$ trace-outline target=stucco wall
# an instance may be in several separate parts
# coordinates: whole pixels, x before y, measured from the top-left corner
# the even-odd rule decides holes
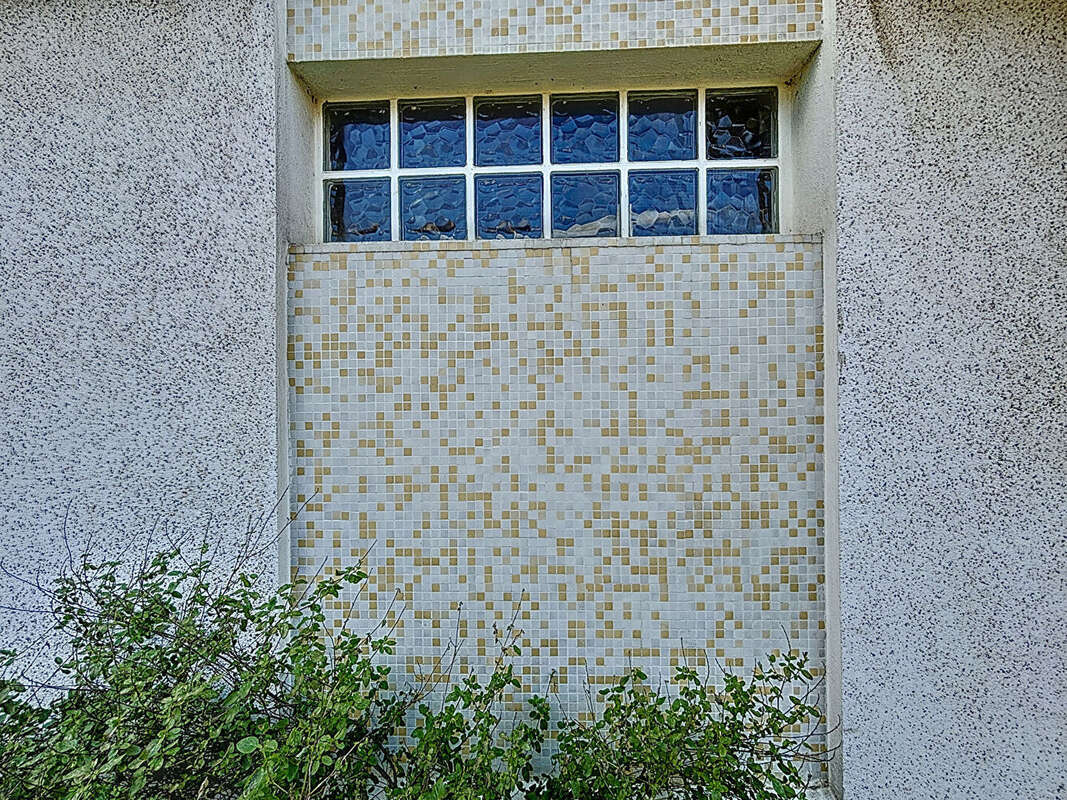
[[[0,2],[0,118],[4,119],[0,136],[0,284],[0,386],[0,552],[9,566],[25,574],[54,572],[67,558],[58,533],[65,506],[72,500],[71,529],[77,544],[93,533],[97,548],[125,555],[158,514],[179,532],[202,531],[213,518],[212,539],[238,535],[248,513],[268,513],[276,493],[274,138],[273,11],[266,2],[94,2]],[[44,618],[5,611],[0,637],[6,645],[26,643]],[[22,607],[40,602],[16,582],[0,578],[2,604]]]
[[[824,560],[826,581],[824,616],[826,628],[826,712],[829,722],[827,743],[834,753],[829,768],[831,786],[839,790],[842,783],[841,733],[840,586],[838,503],[838,483],[836,269],[837,232],[836,227],[836,149],[834,141],[834,95],[836,43],[832,36],[824,41],[792,83],[792,148],[794,227],[799,232],[821,233],[823,243],[823,277],[824,380],[827,388],[824,407],[823,495],[825,510]],[[829,32],[833,30],[833,3],[825,5],[824,24]]]
[[[521,0],[512,3],[499,0],[380,0],[371,3],[360,0],[288,0],[289,58],[296,61],[406,57],[689,46],[817,39],[821,36],[822,0],[634,0],[625,3],[608,0],[577,0],[555,3],[550,0]]]
[[[495,656],[492,628],[506,626],[515,612],[524,635],[519,671],[528,689],[545,691],[554,671],[561,699],[575,710],[584,709],[586,677],[599,682],[638,663],[658,679],[683,660],[700,665],[707,657],[744,671],[789,637],[823,671],[822,347],[820,246],[816,237],[772,236],[711,239],[632,240],[326,245],[295,248],[290,264],[290,411],[294,504],[308,503],[293,531],[293,574],[309,575],[365,559],[372,580],[364,593],[336,604],[337,625],[350,613],[365,627],[405,609],[397,628],[400,676],[429,670],[455,635],[465,641],[460,668],[481,669]]]
[[[1067,145],[1067,5],[1058,0],[967,3],[927,0],[838,4],[838,152],[839,222],[841,546],[846,797],[860,798],[1063,798],[1067,701],[1064,534],[1067,529],[1067,286],[1067,175],[1063,167]]]

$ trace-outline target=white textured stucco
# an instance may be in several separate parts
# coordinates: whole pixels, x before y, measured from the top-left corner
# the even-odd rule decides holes
[[[827,745],[834,751],[829,770],[831,786],[839,790],[842,784],[841,735],[841,705],[839,532],[837,506],[837,403],[836,244],[836,156],[833,94],[836,43],[831,39],[823,42],[802,71],[789,82],[793,92],[791,107],[793,190],[793,225],[801,233],[821,233],[824,242],[823,307],[825,404],[824,409],[823,497],[825,506],[824,561],[826,578],[823,610],[825,626]],[[834,18],[833,3],[824,6],[824,24],[829,32],[833,30]]]
[[[851,799],[960,798],[1051,800],[1064,797],[1065,669],[1065,532],[1067,528],[1067,286],[1067,177],[1063,165],[1067,146],[1067,5],[1058,0],[967,3],[921,0],[875,0],[837,5],[839,234],[841,541],[845,795]]]
[[[276,493],[275,221],[273,20],[270,2],[228,1],[214,3],[0,2],[0,171],[0,354],[0,530],[0,552],[9,566],[24,574],[54,572],[67,558],[58,533],[64,507],[73,501],[71,527],[77,540],[93,532],[97,548],[122,555],[159,514],[181,530],[201,530],[214,518],[213,539],[237,535],[245,513],[267,513]],[[44,618],[5,610],[0,635],[3,645],[24,645]],[[1,579],[0,602],[6,606],[38,605],[41,599],[14,581]]]
[[[315,239],[319,226],[317,221],[322,212],[317,203],[318,193],[314,191],[317,149],[313,145],[317,138],[317,115],[316,102],[307,87],[290,69],[286,57],[286,3],[278,1],[275,5],[275,74],[277,219],[276,224],[276,331],[278,343],[286,340],[288,323],[287,314],[280,312],[286,307],[288,287],[287,274],[288,246],[290,242],[307,242]],[[277,577],[280,583],[287,582],[290,574],[289,499],[288,495],[290,470],[287,445],[277,447],[280,502],[277,506],[277,522],[281,535],[278,549]],[[288,438],[288,420],[287,363],[285,349],[278,345],[276,354],[277,442],[284,443]]]
[[[1064,532],[1067,528],[1065,425],[1067,146],[1067,5],[1061,0],[856,0],[818,17],[829,38],[799,84],[795,113],[798,223],[806,234],[827,228],[826,199],[838,191],[837,228],[824,230],[827,296],[839,295],[840,384],[826,399],[829,417],[840,400],[842,693],[845,791],[848,798],[1059,798],[1064,790]],[[201,527],[213,513],[222,537],[229,517],[266,509],[274,494],[277,457],[276,371],[285,365],[276,348],[279,243],[310,238],[319,209],[309,204],[311,101],[278,60],[288,8],[260,0],[31,3],[0,0],[0,287],[0,521],[4,534],[0,555],[19,572],[54,571],[65,557],[57,531],[67,502],[73,500],[76,536],[92,529],[100,545],[119,552],[160,513]],[[479,78],[523,31],[497,25],[498,47],[474,47],[474,33],[443,49],[401,27],[398,49],[334,37],[304,56],[378,59],[357,75],[350,63],[300,67],[325,90],[354,92],[383,74],[383,56],[464,53],[481,59]],[[835,676],[834,430],[827,430],[828,671]],[[795,47],[760,45],[786,65],[807,54],[819,31],[790,30],[764,14],[748,40],[803,42]],[[609,48],[612,30],[593,29],[574,39],[575,20],[560,17],[540,26],[565,26],[568,39],[542,38],[542,51]],[[740,42],[742,31],[670,36],[667,21],[639,47]],[[3,611],[0,643],[22,645],[34,633],[37,617]],[[395,80],[415,81],[447,64],[449,81],[474,62],[423,58]],[[701,73],[725,75],[750,63],[722,48]],[[21,606],[34,601],[18,584],[0,578],[0,605]],[[827,121],[829,69],[836,69],[836,122]],[[600,63],[644,63],[667,50]],[[314,22],[321,13],[315,3],[296,3]]]

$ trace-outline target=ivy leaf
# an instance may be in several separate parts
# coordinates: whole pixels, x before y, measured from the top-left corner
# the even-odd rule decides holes
[[[246,755],[255,751],[259,745],[259,739],[255,736],[247,736],[239,741],[236,746],[238,752]]]

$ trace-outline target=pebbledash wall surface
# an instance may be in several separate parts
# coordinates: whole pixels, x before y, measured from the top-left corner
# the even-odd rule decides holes
[[[400,665],[413,669],[458,629],[472,667],[488,658],[492,628],[518,615],[527,640],[521,674],[532,689],[558,667],[564,695],[637,661],[662,674],[675,658],[713,656],[743,669],[787,633],[826,670],[829,721],[842,717],[844,749],[831,777],[848,798],[1057,798],[1063,795],[1064,711],[1065,366],[1067,67],[1064,3],[1033,0],[802,2],[322,2],[0,3],[4,179],[0,186],[4,390],[1,394],[4,562],[23,570],[57,571],[66,555],[58,530],[71,499],[72,533],[121,553],[158,513],[200,526],[213,513],[224,544],[232,517],[264,510],[291,480],[290,508],[310,500],[280,557],[281,576],[354,561],[368,550],[375,580],[354,608],[369,621],[405,603]],[[461,94],[536,84],[536,91],[646,76],[655,86],[777,83],[788,96],[791,153],[783,155],[784,232],[761,237],[321,245],[317,166],[320,101],[423,90]],[[40,628],[38,615],[3,612],[3,644],[26,645]],[[29,593],[5,578],[3,605],[24,607]]]
[[[269,5],[245,3],[3,2],[0,6],[0,346],[0,553],[6,568],[24,578],[48,577],[67,563],[64,524],[74,553],[90,540],[98,551],[122,555],[143,544],[157,519],[178,533],[206,530],[228,550],[250,514],[268,514],[277,492],[276,334],[273,15]],[[40,607],[42,596],[6,574],[0,580],[0,638],[5,646],[29,647],[48,665],[51,640],[38,638],[47,617],[15,609]]]
[[[836,36],[837,204],[836,287],[841,363],[837,387],[840,475],[839,507],[845,788],[851,797],[1063,798],[1067,718],[1067,546],[1067,230],[1063,222],[1067,208],[1067,2],[1004,0],[968,4],[910,1],[837,3]]]

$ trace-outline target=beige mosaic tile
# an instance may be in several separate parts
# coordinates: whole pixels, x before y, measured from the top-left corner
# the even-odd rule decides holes
[[[587,675],[602,682],[634,663],[663,678],[675,663],[711,658],[742,670],[783,642],[783,630],[822,667],[823,655],[822,353],[820,244],[813,237],[771,236],[733,239],[600,240],[579,247],[550,242],[323,245],[294,249],[289,268],[290,457],[296,505],[307,502],[292,537],[293,574],[309,575],[366,559],[371,578],[363,594],[336,603],[336,625],[349,613],[361,624],[398,616],[398,675],[428,671],[443,647],[457,632],[465,642],[460,669],[483,669],[495,653],[492,630],[518,616],[523,650],[517,666],[528,689],[546,689],[552,674],[563,700],[580,707]]]
[[[818,39],[821,33],[822,3],[806,0],[635,0],[614,3],[608,0],[576,0],[554,3],[550,0],[518,0],[510,3],[488,0],[288,0],[288,51],[291,60],[351,59],[661,47]]]

